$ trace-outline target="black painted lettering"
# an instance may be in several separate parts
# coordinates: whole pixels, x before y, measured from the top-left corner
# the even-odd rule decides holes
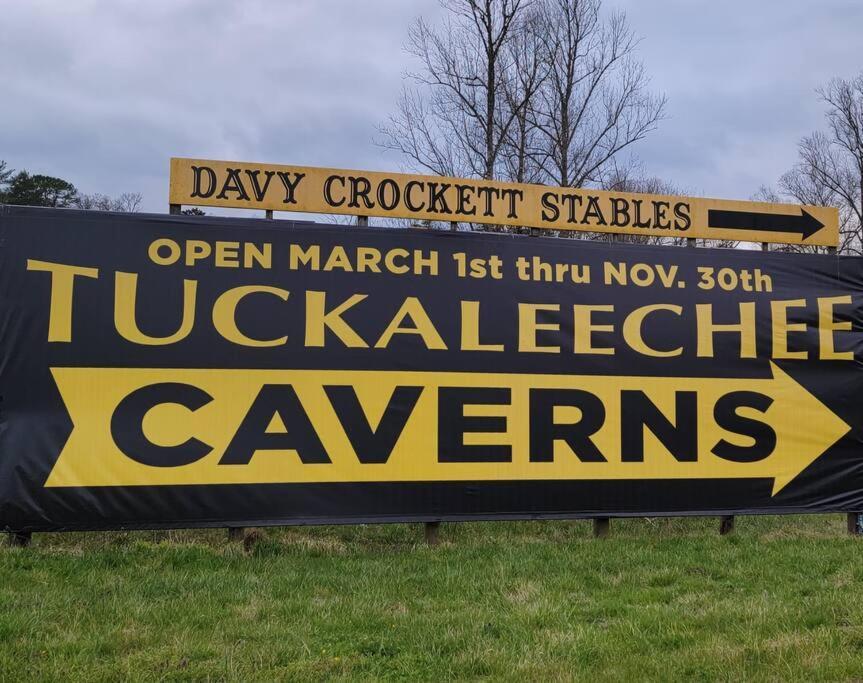
[[[484,200],[484,204],[483,217],[494,217],[493,200],[500,197],[500,191],[496,188],[481,186],[477,189],[477,196]]]
[[[217,180],[215,172],[212,168],[204,166],[191,166],[193,173],[193,189],[190,196],[195,197],[208,198],[212,196],[216,190]],[[202,182],[204,177],[206,177],[208,186],[206,191],[202,189]]]
[[[680,231],[687,231],[691,226],[691,213],[689,204],[683,202],[675,203],[674,212],[676,220],[674,228]]]
[[[271,179],[276,173],[272,171],[264,171],[265,179],[263,186],[260,185],[259,179],[260,171],[258,170],[245,170],[246,174],[252,187],[253,193],[257,201],[263,201],[267,192]]]
[[[629,203],[626,199],[620,198],[611,198],[612,214],[611,225],[614,227],[628,227],[630,220]]]
[[[368,178],[360,176],[359,177],[349,176],[348,181],[350,185],[350,199],[348,206],[354,208],[360,208],[359,200],[362,199],[363,205],[365,209],[371,209],[375,207],[374,203],[369,197],[372,190],[372,185]]]
[[[429,211],[435,213],[448,214],[452,213],[446,201],[445,192],[452,186],[446,183],[428,182],[429,196]]]
[[[568,212],[567,223],[572,224],[576,224],[578,220],[576,212],[576,206],[581,207],[583,203],[583,199],[580,195],[570,194],[565,194],[562,198],[563,203],[568,205]]]
[[[697,404],[697,392],[685,391],[675,392],[675,422],[670,421],[647,396],[642,390],[623,390],[621,394],[621,462],[644,462],[644,429],[649,429],[678,462],[697,462],[698,455]]]
[[[529,398],[530,462],[554,462],[554,443],[563,440],[581,462],[607,462],[605,458],[591,438],[605,423],[606,411],[601,399],[589,392],[577,389],[530,389]],[[581,414],[576,422],[560,424],[554,421],[554,407],[568,407],[577,408]]]
[[[584,225],[591,225],[606,226],[607,224],[606,220],[601,210],[599,203],[599,198],[594,196],[588,196],[588,205],[582,218],[581,223]]]
[[[559,199],[557,194],[553,192],[544,192],[541,198],[542,212],[542,220],[545,222],[556,222],[560,216],[560,211],[557,204],[558,204]]]
[[[472,205],[473,199],[472,195],[473,191],[473,186],[457,184],[455,187],[457,191],[457,198],[456,215],[466,215],[471,216],[476,215],[477,211],[476,207]]]
[[[773,399],[760,393],[748,391],[737,391],[722,396],[717,402],[714,408],[714,418],[718,426],[732,433],[752,439],[753,443],[747,446],[741,446],[722,439],[713,447],[712,453],[725,460],[738,463],[751,463],[763,460],[770,456],[776,448],[777,434],[771,426],[754,418],[741,415],[738,412],[742,407],[765,414],[773,403]]]
[[[413,194],[414,190],[418,190],[422,193],[425,189],[423,181],[409,181],[405,187],[404,200],[405,204],[410,211],[419,212],[425,210],[425,203],[423,202],[415,203]]]
[[[377,201],[379,206],[385,210],[391,211],[397,207],[401,199],[399,186],[393,179],[385,179],[378,185],[377,192]]]
[[[668,217],[668,211],[670,208],[670,203],[665,201],[653,202],[654,210],[654,227],[659,229],[666,230],[672,228],[671,223]]]
[[[345,202],[346,200],[343,195],[340,199],[336,200],[333,195],[333,185],[338,182],[341,186],[342,194],[344,192],[346,181],[345,176],[331,175],[324,182],[323,190],[325,202],[332,207],[341,207]]]
[[[240,174],[240,169],[234,169],[228,168],[226,178],[221,191],[217,196],[218,199],[231,199],[227,196],[229,192],[236,193],[236,199],[248,202],[250,198],[243,185]]]
[[[423,390],[423,387],[407,386],[396,386],[376,429],[373,429],[358,398],[354,386],[325,386],[324,389],[335,412],[360,462],[364,464],[386,464],[410,417]]]
[[[296,204],[297,202],[295,197],[296,191],[300,183],[305,176],[305,173],[293,173],[294,178],[291,180],[291,172],[277,172],[277,174],[283,184],[285,191],[285,198],[283,201],[284,204]]]
[[[642,210],[643,200],[633,200],[632,205],[634,208],[634,221],[633,219],[632,227],[644,229],[645,228],[650,228],[652,224],[649,218],[646,221],[642,219]]]
[[[159,405],[172,404],[180,405],[193,412],[210,403],[214,398],[199,387],[181,383],[160,383],[139,388],[120,401],[112,416],[110,425],[112,438],[119,450],[136,462],[153,467],[173,467],[189,465],[203,458],[213,450],[210,446],[195,438],[190,438],[182,444],[170,446],[157,445],[151,442],[144,433],[143,420],[149,411]]]
[[[304,464],[321,464],[331,462],[293,387],[289,385],[264,385],[261,389],[226,450],[220,461],[220,465],[247,465],[256,453],[262,451],[296,451],[297,455]],[[270,424],[277,415],[287,431],[269,431]]]
[[[485,388],[440,387],[438,391],[438,460],[443,463],[474,462],[484,463],[495,462],[512,462],[512,447],[507,445],[464,445],[464,437],[465,433],[481,433],[486,434],[503,433],[507,432],[507,419],[502,416],[465,416],[464,409],[466,405],[509,405],[511,400],[511,389]]]
[[[524,194],[522,190],[514,189],[505,189],[501,191],[501,197],[504,201],[508,201],[508,212],[507,217],[511,219],[518,219],[518,209],[521,202],[523,200]]]

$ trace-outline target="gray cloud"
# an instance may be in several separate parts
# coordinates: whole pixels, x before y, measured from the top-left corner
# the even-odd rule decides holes
[[[401,51],[410,20],[421,14],[433,20],[440,14],[436,0],[371,0],[363,4],[336,0],[245,0],[239,3],[216,0],[39,0],[6,4],[0,32],[3,62],[0,72],[0,155],[14,166],[66,177],[86,192],[142,191],[148,211],[166,209],[168,158],[175,155],[363,168],[397,168],[402,161],[374,147],[375,128],[393,108],[409,58]],[[643,40],[640,51],[656,88],[669,96],[669,120],[636,150],[647,171],[693,191],[715,196],[748,197],[763,183],[770,183],[794,162],[797,139],[822,125],[823,110],[813,90],[834,75],[851,76],[863,67],[857,40],[863,21],[863,4],[856,0],[727,0],[723,2],[684,0],[617,0],[606,7],[624,9]]]

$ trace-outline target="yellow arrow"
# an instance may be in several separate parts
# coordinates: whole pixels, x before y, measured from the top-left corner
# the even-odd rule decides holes
[[[412,481],[736,479],[773,478],[775,495],[850,430],[850,426],[774,364],[772,379],[610,377],[467,373],[284,370],[225,370],[54,368],[53,374],[75,427],[45,485],[49,486],[111,486],[252,483]],[[247,465],[223,465],[218,463],[262,386],[266,384],[291,384],[332,462],[305,465],[294,451],[257,451]],[[207,392],[214,400],[194,412],[170,402],[153,407],[143,419],[143,432],[152,443],[167,447],[195,438],[212,447],[211,452],[196,462],[178,467],[153,467],[131,460],[114,443],[109,425],[117,405],[135,389],[165,382],[190,384]],[[606,409],[605,423],[591,438],[607,461],[583,463],[564,441],[555,441],[553,462],[531,462],[530,449],[529,390],[574,388],[596,394]],[[489,387],[510,390],[509,405],[466,406],[465,416],[498,415],[506,418],[506,433],[463,435],[465,445],[510,445],[512,461],[488,463],[440,462],[438,451],[438,391],[440,387]],[[677,391],[697,392],[698,451],[694,462],[679,462],[649,429],[644,429],[644,462],[621,462],[621,392],[639,389],[673,423]],[[361,464],[325,392],[328,385],[352,385],[371,425],[377,427],[396,386],[424,387],[420,397],[386,463]],[[724,430],[714,419],[714,406],[723,395],[739,391],[759,392],[774,400],[764,414],[743,407],[738,414],[767,423],[776,433],[776,447],[769,456],[755,463],[729,462],[711,452],[720,439],[745,448],[753,439]],[[555,423],[579,422],[580,414],[577,408],[556,408]],[[291,431],[291,426],[273,418],[265,431]]]

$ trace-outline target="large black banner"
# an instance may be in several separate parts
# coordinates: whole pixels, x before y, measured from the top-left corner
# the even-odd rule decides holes
[[[863,508],[862,260],[855,258],[663,247],[423,230],[377,230],[270,221],[0,208],[0,529],[27,530],[821,511],[855,511]]]

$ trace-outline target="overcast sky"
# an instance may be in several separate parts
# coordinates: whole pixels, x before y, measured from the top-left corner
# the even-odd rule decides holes
[[[166,211],[169,157],[181,156],[381,170],[402,168],[402,160],[375,147],[376,127],[393,108],[409,61],[403,50],[408,24],[419,14],[433,21],[441,15],[436,0],[231,0],[4,0],[0,28],[0,154],[12,167],[64,177],[87,193],[142,192],[146,210]],[[860,30],[863,25],[863,0],[605,0],[607,9],[625,9],[636,32],[644,38],[639,50],[656,90],[668,94],[668,120],[636,150],[646,171],[693,192],[718,197],[747,198],[794,163],[798,138],[822,126],[824,108],[813,91],[834,76],[850,77],[863,70]]]

